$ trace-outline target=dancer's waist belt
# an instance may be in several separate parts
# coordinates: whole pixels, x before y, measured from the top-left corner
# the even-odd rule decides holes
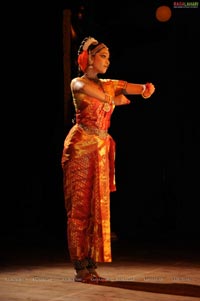
[[[106,130],[100,129],[93,127],[88,126],[81,124],[78,125],[83,129],[89,134],[94,134],[100,136],[102,138],[106,137],[108,133],[108,131]]]

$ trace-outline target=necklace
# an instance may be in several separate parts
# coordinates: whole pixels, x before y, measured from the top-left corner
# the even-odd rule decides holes
[[[101,87],[104,93],[105,93],[103,86],[100,79],[98,77],[92,78],[88,77],[86,73],[84,76],[83,74],[83,77],[90,81],[94,82],[96,84]],[[111,108],[110,104],[107,102],[105,102],[103,106],[103,109],[105,112],[109,112]]]
[[[106,102],[103,107],[103,109],[105,112],[109,112],[111,108],[109,103]]]
[[[84,76],[83,74],[83,77],[90,81],[91,81],[97,84],[100,84],[100,81],[98,77],[93,77],[95,78],[89,77],[88,76],[86,73]]]

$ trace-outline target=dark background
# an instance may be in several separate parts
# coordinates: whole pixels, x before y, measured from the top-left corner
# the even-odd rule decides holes
[[[5,11],[5,33],[6,42],[5,77],[8,81],[5,99],[6,108],[5,113],[7,117],[3,127],[5,131],[5,141],[2,148],[7,153],[2,158],[3,175],[1,205],[1,237],[14,246],[19,245],[50,244],[66,244],[66,217],[64,207],[62,184],[62,172],[60,162],[64,138],[70,128],[73,109],[68,112],[68,121],[64,120],[64,88],[63,69],[63,13],[65,9],[70,9],[72,26],[76,34],[71,41],[71,77],[76,76],[75,60],[77,48],[84,37],[90,35],[106,43],[111,50],[111,65],[105,77],[122,79],[139,83],[153,82],[157,90],[150,100],[145,100],[138,96],[131,96],[132,103],[128,106],[117,107],[113,115],[110,131],[117,144],[116,169],[117,192],[111,194],[111,219],[112,231],[116,233],[119,241],[123,239],[158,242],[165,240],[181,240],[186,243],[199,242],[200,227],[199,214],[199,173],[200,163],[199,156],[200,144],[199,135],[199,62],[199,9],[175,9],[169,1],[124,1],[120,4],[103,1],[83,1],[57,1],[42,4],[36,1],[25,4],[9,4]],[[172,18],[166,22],[159,22],[155,16],[156,7],[167,4],[172,8]]]

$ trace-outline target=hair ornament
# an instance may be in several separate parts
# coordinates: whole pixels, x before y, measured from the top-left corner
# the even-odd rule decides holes
[[[98,41],[92,37],[89,37],[86,41],[83,46],[83,51],[86,50],[88,50],[89,46],[93,44],[96,45],[94,44],[98,44]]]
[[[79,54],[78,59],[78,63],[80,68],[82,72],[85,72],[86,69],[88,64],[88,56],[89,58],[87,50],[83,50],[85,51],[81,51],[83,52]]]

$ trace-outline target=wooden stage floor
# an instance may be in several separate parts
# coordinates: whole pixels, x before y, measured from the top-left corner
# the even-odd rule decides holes
[[[107,281],[101,284],[88,284],[73,282],[74,271],[68,257],[65,253],[65,249],[62,244],[60,246],[55,244],[36,246],[17,247],[13,248],[11,244],[9,248],[4,247],[1,251],[0,294],[0,301],[103,301],[151,301],[162,301],[166,300],[181,301],[185,301],[200,300],[200,257],[199,246],[186,243],[182,243],[178,244],[174,242],[169,243],[165,242],[153,243],[137,243],[124,240],[112,242],[112,249],[113,259],[112,263],[99,263],[98,270],[102,277],[106,277]]]

